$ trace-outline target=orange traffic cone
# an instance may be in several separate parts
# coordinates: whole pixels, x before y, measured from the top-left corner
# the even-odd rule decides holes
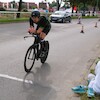
[[[79,15],[78,19],[78,23],[76,24],[81,24],[81,17]]]
[[[76,24],[81,24],[81,20],[78,20],[80,21]]]
[[[80,33],[84,33],[84,26],[82,24],[82,29]]]
[[[97,29],[97,23],[96,21],[95,26]]]
[[[100,21],[100,17],[99,20],[97,21]]]

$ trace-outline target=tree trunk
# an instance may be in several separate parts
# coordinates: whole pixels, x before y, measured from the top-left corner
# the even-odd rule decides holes
[[[22,8],[22,0],[20,0],[19,3],[18,12],[20,12]],[[17,18],[20,18],[20,13],[17,13]]]
[[[97,4],[99,12],[100,10],[100,0],[98,0],[98,4]]]
[[[99,7],[99,12],[100,10],[100,5]]]
[[[93,17],[96,10],[96,6],[94,6],[93,9],[93,15],[92,13]]]
[[[82,8],[84,8],[83,12],[83,16],[85,16],[86,7],[85,4],[86,4],[85,0],[83,0],[83,3],[84,7]]]
[[[60,5],[59,0],[57,0],[57,10],[61,9],[60,8]]]
[[[74,9],[74,1],[72,4],[72,15],[73,17]]]

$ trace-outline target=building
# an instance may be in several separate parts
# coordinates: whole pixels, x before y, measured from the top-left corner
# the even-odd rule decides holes
[[[12,1],[14,2],[10,2],[4,3],[6,2],[0,2],[0,7],[2,7],[8,10],[9,9],[18,9],[19,3],[17,2]],[[37,4],[30,2],[23,2],[22,4],[22,8],[30,9],[37,8]]]
[[[47,9],[47,3],[42,2],[40,3],[39,4],[39,8],[42,9],[40,8],[44,9]]]
[[[29,2],[28,1],[29,7],[28,9],[38,8],[37,5],[37,4]]]
[[[44,2],[39,3],[38,5],[33,2],[23,2],[22,4],[22,8],[26,8],[27,10],[32,9],[38,8],[39,9],[43,9],[44,10],[49,9],[49,7],[48,3]],[[7,11],[8,10],[18,9],[19,3],[14,1],[10,2],[4,3],[6,2],[0,2],[0,7],[4,7]]]
[[[2,1],[1,3],[0,1],[0,7],[4,6],[3,5]]]

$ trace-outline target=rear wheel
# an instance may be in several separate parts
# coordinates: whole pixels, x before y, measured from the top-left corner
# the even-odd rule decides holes
[[[62,20],[62,23],[65,23],[66,21],[64,17]]]
[[[35,49],[32,45],[31,48],[30,46],[26,53],[24,61],[24,67],[25,71],[29,73],[31,70],[34,64],[35,60]]]
[[[41,57],[40,59],[41,63],[45,63],[46,59],[47,59],[49,51],[49,42],[47,41],[45,41],[45,49],[44,54],[45,52],[44,57]]]

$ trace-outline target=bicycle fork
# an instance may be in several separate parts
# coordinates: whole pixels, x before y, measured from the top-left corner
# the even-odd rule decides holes
[[[28,56],[28,59],[33,60],[34,56],[34,51],[31,50],[33,49],[31,49]],[[32,54],[32,52],[33,52],[33,53]]]

